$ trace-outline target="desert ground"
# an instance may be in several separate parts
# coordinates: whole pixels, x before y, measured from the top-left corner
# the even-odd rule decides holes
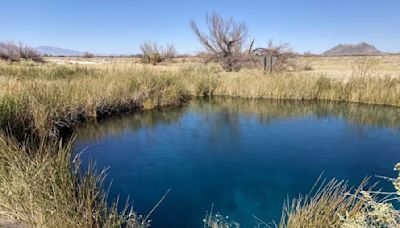
[[[338,57],[324,56],[301,56],[297,57],[292,60],[294,64],[298,69],[292,69],[292,71],[306,73],[311,75],[324,76],[332,78],[346,79],[360,73],[360,71],[366,71],[369,76],[378,77],[387,76],[396,77],[400,76],[400,55],[383,55],[381,56],[342,56]],[[64,65],[81,65],[89,67],[102,68],[126,68],[124,69],[134,68],[149,67],[149,65],[142,64],[140,58],[134,57],[96,57],[92,58],[74,57],[46,57],[45,59],[49,64]],[[170,61],[154,67],[163,70],[178,70],[183,67],[193,64],[204,64],[201,58],[194,57],[186,58],[175,58],[171,61]],[[261,69],[262,65],[258,68]]]

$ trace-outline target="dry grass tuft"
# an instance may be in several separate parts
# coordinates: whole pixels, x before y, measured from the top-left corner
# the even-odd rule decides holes
[[[103,183],[105,175],[104,171],[97,174],[91,166],[85,175],[81,176],[78,172],[79,165],[78,158],[71,160],[71,152],[72,140],[65,145],[61,143],[50,143],[46,138],[33,145],[26,142],[22,144],[5,135],[0,135],[0,216],[22,226],[39,227],[115,227],[119,226],[136,227],[148,227],[148,222],[144,221],[131,210],[126,209],[121,213],[117,212],[116,203],[112,205],[107,205],[107,194],[104,190]]]
[[[340,227],[343,222],[340,217],[345,215],[352,217],[360,212],[363,208],[363,202],[354,197],[365,187],[366,181],[365,181],[352,193],[346,182],[340,181],[334,179],[326,183],[322,182],[319,188],[311,191],[311,193],[305,196],[301,196],[291,202],[287,201],[284,207],[281,220],[279,227],[282,228],[319,227]]]

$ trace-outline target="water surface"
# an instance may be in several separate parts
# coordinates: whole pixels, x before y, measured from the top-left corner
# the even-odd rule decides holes
[[[120,201],[124,201],[129,197],[134,200],[134,207],[140,214],[147,214],[167,190],[172,189],[167,197],[154,213],[152,223],[153,227],[201,227],[204,215],[214,203],[214,210],[241,223],[244,228],[254,223],[253,214],[265,221],[279,220],[282,206],[284,200],[308,192],[323,171],[325,178],[334,178],[348,180],[351,185],[357,185],[367,176],[381,175],[386,176],[394,176],[393,165],[400,160],[400,109],[381,106],[371,106],[351,104],[231,99],[215,99],[194,101],[183,107],[133,114],[108,120],[104,122],[87,124],[79,129],[75,151],[88,147],[82,155],[83,166],[87,166],[89,160],[95,160],[98,170],[109,166],[107,184],[112,181],[110,199],[120,196]],[[391,190],[391,184],[381,181],[381,187]]]

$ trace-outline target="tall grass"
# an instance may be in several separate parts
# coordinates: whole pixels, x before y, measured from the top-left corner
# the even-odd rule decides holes
[[[351,218],[359,214],[363,209],[363,201],[356,197],[365,187],[366,182],[364,181],[353,193],[346,182],[333,179],[327,183],[317,181],[316,185],[317,189],[312,189],[311,193],[305,196],[300,196],[291,202],[287,201],[284,207],[280,223],[279,224],[279,228],[289,228],[312,227],[340,227],[343,223],[343,217],[346,216]]]
[[[134,227],[147,227],[148,223],[131,211],[126,210],[121,213],[117,211],[116,204],[107,205],[107,194],[104,189],[103,182],[105,176],[104,172],[97,174],[91,166],[83,177],[78,173],[79,163],[77,159],[71,160],[71,151],[72,141],[64,145],[60,143],[50,143],[45,139],[33,145],[26,143],[19,143],[7,136],[1,134],[0,139],[0,219],[13,220],[14,225],[37,227],[117,227],[121,226]]]
[[[84,70],[77,68],[56,67],[48,69],[37,71],[38,76],[32,75],[28,78],[21,76],[17,70],[14,75],[7,77],[0,82],[0,123],[5,127],[12,123],[18,132],[24,130],[30,134],[58,136],[58,129],[64,127],[72,127],[75,123],[85,119],[108,115],[118,112],[124,112],[141,109],[150,109],[162,106],[179,104],[188,99],[189,94],[178,76],[170,73],[156,72],[150,72],[145,70],[132,72],[114,71],[109,74],[100,73],[95,75],[92,70]],[[64,76],[54,78],[55,72],[63,72],[58,74]],[[43,70],[48,77],[41,74]],[[77,70],[71,73],[72,68]]]
[[[256,71],[250,71],[237,74],[233,74],[222,77],[213,95],[219,95],[248,98],[262,98],[285,99],[308,100],[325,100],[351,102],[373,104],[380,104],[400,106],[400,78],[388,77],[352,77],[345,80],[333,79],[322,76],[313,76],[301,73],[284,73],[268,76]]]
[[[71,129],[78,123],[87,119],[104,117],[117,113],[156,108],[171,105],[178,105],[194,96],[229,96],[234,97],[312,100],[331,100],[400,106],[400,79],[389,77],[355,77],[344,80],[338,80],[321,76],[313,76],[300,72],[265,75],[259,71],[245,70],[233,73],[226,73],[214,66],[188,65],[178,68],[100,66],[88,67],[45,65],[27,63],[11,64],[0,63],[0,128],[12,130],[13,136],[0,135],[0,216],[25,224],[38,227],[111,227],[127,224],[134,227],[147,225],[147,221],[142,221],[133,212],[120,214],[115,210],[116,206],[106,205],[106,194],[102,187],[103,174],[96,174],[91,167],[85,176],[79,176],[75,166],[71,168],[71,142],[64,146],[57,143],[62,136],[62,129]],[[300,201],[302,205],[288,209],[288,224],[292,221],[297,223],[296,217],[302,219],[325,212],[311,208],[317,204],[331,207],[330,213],[334,212],[333,205],[346,208],[347,202],[334,197],[345,189],[333,182],[325,191],[333,194],[323,195],[316,201]],[[325,222],[336,221],[335,218],[327,216]],[[303,208],[310,208],[306,214],[302,213]]]

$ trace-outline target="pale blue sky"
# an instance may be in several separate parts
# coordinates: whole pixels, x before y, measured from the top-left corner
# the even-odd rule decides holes
[[[309,50],[316,53],[322,52],[339,43],[356,43],[364,41],[374,44],[379,49],[390,52],[400,52],[400,0],[336,0],[332,1],[312,0],[295,1],[283,0],[250,0],[246,1],[224,0],[210,0],[194,1],[172,0],[168,1],[154,0],[150,1],[106,0],[5,0],[0,3],[0,41],[10,40],[15,41],[22,41],[32,46],[46,45],[105,54],[134,53],[138,51],[138,45],[145,40],[152,40],[161,43],[174,43],[180,53],[190,53],[201,49],[196,38],[190,29],[189,22],[193,19],[203,24],[205,15],[212,12],[216,12],[226,17],[234,17],[238,20],[247,22],[251,36],[256,38],[256,46],[264,45],[271,39],[277,42],[289,42],[297,51],[301,52]]]

